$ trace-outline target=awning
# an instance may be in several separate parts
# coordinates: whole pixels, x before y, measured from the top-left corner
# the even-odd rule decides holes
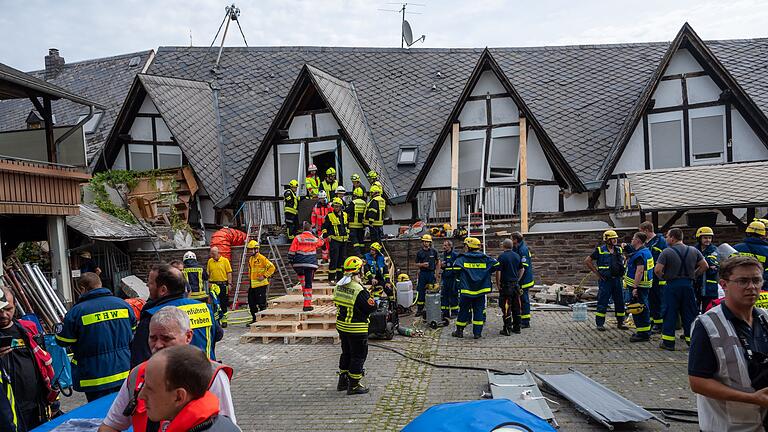
[[[114,241],[122,241],[138,239],[151,238],[152,234],[149,233],[138,224],[130,224],[123,221],[102,211],[94,205],[86,204],[80,204],[80,215],[67,216],[66,220],[69,227],[79,232],[85,236],[93,240]]]
[[[631,189],[640,208],[644,211],[674,211],[704,209],[747,208],[768,206],[768,196],[765,192],[768,187],[768,162],[753,162],[749,163],[714,165],[683,168],[664,169],[627,173]]]

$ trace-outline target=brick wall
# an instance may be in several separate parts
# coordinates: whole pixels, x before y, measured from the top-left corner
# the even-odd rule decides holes
[[[596,285],[596,281],[585,268],[583,261],[600,242],[602,231],[591,231],[587,232],[553,233],[531,233],[524,236],[533,256],[534,271],[536,283],[550,284],[555,283],[578,284],[587,276],[584,285]],[[416,254],[422,243],[418,239],[396,239],[385,241],[385,245],[399,272],[407,272],[414,281],[418,271],[415,261]],[[743,233],[738,228],[729,226],[715,228],[717,244],[725,242],[733,245],[743,240]],[[505,237],[495,236],[486,237],[488,254],[495,257],[501,253],[501,243]],[[695,243],[694,237],[695,229],[684,228],[684,241],[691,245]],[[617,230],[622,242],[628,243],[635,230]],[[434,247],[440,252],[442,245],[442,239],[435,239]],[[454,240],[454,246],[461,246],[460,242]]]

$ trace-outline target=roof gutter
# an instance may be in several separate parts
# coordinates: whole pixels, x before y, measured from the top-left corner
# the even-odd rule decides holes
[[[77,123],[68,130],[61,136],[55,140],[55,146],[58,147],[58,145],[64,141],[80,128],[88,122],[94,115],[94,106],[90,104],[89,109],[89,113],[81,121]]]

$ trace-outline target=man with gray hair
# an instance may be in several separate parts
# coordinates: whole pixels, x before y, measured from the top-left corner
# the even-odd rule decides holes
[[[522,320],[521,313],[521,296],[520,281],[525,275],[525,269],[522,258],[518,253],[513,250],[514,244],[511,239],[506,239],[501,243],[504,250],[498,258],[501,271],[496,272],[496,284],[499,290],[499,305],[502,309],[503,327],[499,334],[510,337],[512,333],[520,333]]]
[[[153,432],[158,430],[159,424],[149,420],[144,402],[138,398],[139,392],[144,385],[144,374],[146,367],[146,361],[132,370],[127,379],[123,384],[105,419],[99,428],[99,432],[125,431],[132,425],[134,430]],[[175,306],[167,306],[156,312],[151,318],[149,328],[149,345],[153,355],[159,351],[172,346],[187,345],[191,343],[193,335],[188,314]],[[209,391],[218,397],[220,406],[220,414],[229,417],[232,422],[236,423],[235,413],[230,392],[230,382],[233,371],[231,367],[212,361],[211,365],[214,377],[209,385]]]

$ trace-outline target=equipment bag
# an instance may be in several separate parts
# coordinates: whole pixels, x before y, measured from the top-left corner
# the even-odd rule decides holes
[[[52,384],[61,389],[66,389],[72,387],[73,383],[72,381],[71,362],[64,348],[59,346],[56,342],[55,335],[49,334],[45,334],[45,343],[46,349],[52,357],[52,366],[55,372],[55,376]]]

